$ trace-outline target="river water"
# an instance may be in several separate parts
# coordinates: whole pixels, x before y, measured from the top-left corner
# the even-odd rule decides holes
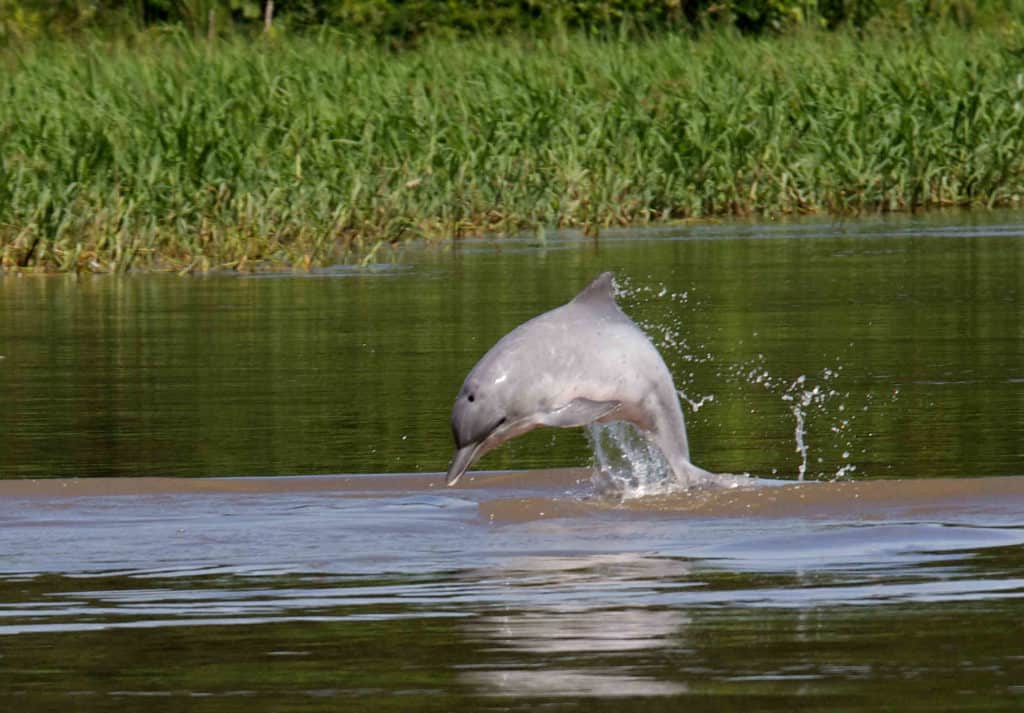
[[[454,248],[409,247],[364,270],[342,267],[301,275],[0,277],[0,704],[6,710],[531,710],[535,709],[751,711],[1020,710],[1024,702],[1024,213],[992,213],[773,224],[736,223],[500,241],[467,241]],[[685,394],[692,456],[704,469],[757,476],[730,489],[643,495],[628,470],[648,465],[629,432],[537,431],[495,450],[453,489],[443,485],[452,446],[447,417],[465,372],[500,336],[527,318],[565,302],[603,269],[616,272],[622,307],[651,333]]]

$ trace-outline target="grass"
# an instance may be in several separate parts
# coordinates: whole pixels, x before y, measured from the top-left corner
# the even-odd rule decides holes
[[[939,28],[925,36],[806,33],[757,40],[723,32],[694,39],[671,35],[640,42],[609,42],[574,36],[537,40],[438,41],[401,53],[330,35],[207,44],[178,35],[148,36],[128,46],[99,42],[44,44],[0,53],[0,259],[5,270],[74,271],[253,269],[357,261],[382,244],[420,237],[432,240],[563,227],[586,228],[730,215],[907,210],[932,207],[1014,205],[1024,196],[1024,65],[1019,34]]]

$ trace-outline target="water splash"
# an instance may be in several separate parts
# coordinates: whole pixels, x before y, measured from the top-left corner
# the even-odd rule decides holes
[[[647,319],[635,319],[636,323],[650,336],[672,372],[679,396],[688,404],[694,413],[715,400],[714,394],[688,395],[697,391],[697,376],[694,367],[714,363],[715,355],[703,344],[691,344],[682,331],[686,322],[680,310],[692,312],[700,308],[703,304],[698,300],[691,298],[691,290],[676,292],[669,291],[664,285],[635,285],[627,278],[615,279],[615,295],[629,305],[629,311],[634,312],[649,305],[653,305],[667,311]]]
[[[668,463],[658,448],[637,428],[627,422],[618,421],[609,423],[593,423],[586,427],[586,434],[594,456],[594,473],[591,480],[598,494],[625,500],[653,495],[664,495],[679,489]]]
[[[798,480],[803,481],[807,472],[808,460],[808,448],[804,438],[805,430],[805,410],[821,393],[818,387],[800,392],[798,397],[794,392],[806,383],[806,375],[801,375],[791,384],[789,389],[781,398],[792,403],[791,411],[795,419],[795,428],[794,435],[796,446],[796,451],[801,455],[801,462],[798,469]]]
[[[862,408],[850,409],[851,393],[838,388],[844,368],[837,357],[829,367],[796,376],[777,376],[768,368],[764,354],[740,362],[724,363],[704,344],[692,343],[682,333],[689,314],[701,307],[695,288],[674,293],[663,285],[634,285],[627,278],[616,281],[616,295],[622,299],[630,313],[645,312],[648,318],[636,320],[652,339],[672,372],[687,415],[696,414],[707,406],[711,419],[719,400],[711,393],[700,395],[698,371],[713,372],[715,385],[737,390],[752,386],[763,389],[778,400],[780,418],[787,412],[792,419],[794,452],[798,455],[797,478],[839,479],[851,477],[859,468],[852,460],[854,451],[864,454],[868,449],[854,447],[859,437],[854,427],[856,419],[875,403],[876,395],[869,392],[857,395],[856,400],[865,399]],[[602,430],[598,426],[589,436],[594,453],[598,488],[610,486],[628,498],[671,488],[670,472],[661,455],[642,435],[630,427],[632,433]],[[892,393],[892,400],[898,396],[898,390]],[[618,453],[617,460],[609,454]]]
[[[852,448],[852,432],[850,428],[853,417],[847,414],[846,402],[852,395],[848,392],[841,392],[831,386],[831,382],[841,374],[843,366],[827,367],[814,377],[802,374],[788,382],[772,376],[763,364],[764,356],[759,354],[758,366],[747,373],[747,383],[761,386],[787,404],[794,421],[794,436],[795,452],[801,456],[796,478],[801,481],[806,479],[811,462],[808,437],[809,419],[827,422],[828,430],[834,435],[833,450],[842,449],[841,457],[844,462],[830,475],[833,480],[849,476],[857,470],[857,466],[849,461]],[[824,457],[820,454],[816,460],[821,465],[824,461]],[[819,472],[819,476],[829,476],[824,472]]]
[[[677,389],[677,393],[691,408],[694,413],[699,412],[702,407],[709,403],[713,402],[715,398],[714,394],[708,394],[703,396],[696,400],[692,399],[681,389]]]
[[[592,481],[598,494],[625,500],[647,496],[671,494],[687,487],[676,481],[670,466],[659,449],[635,426],[624,421],[605,424],[593,423],[585,430],[594,456],[594,473]],[[632,314],[646,305],[668,308],[671,312],[648,319],[637,319],[637,323],[652,339],[673,372],[679,396],[694,414],[715,400],[715,394],[706,394],[690,397],[688,393],[695,391],[696,372],[678,368],[678,362],[688,365],[704,364],[714,360],[713,354],[702,344],[692,346],[682,332],[684,322],[679,315],[679,309],[695,309],[700,302],[690,301],[690,291],[673,292],[663,285],[635,285],[627,278],[616,278],[614,284],[616,297],[627,303]]]

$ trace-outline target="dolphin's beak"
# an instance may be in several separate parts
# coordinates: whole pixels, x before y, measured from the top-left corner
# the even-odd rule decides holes
[[[450,464],[446,479],[446,486],[453,486],[469,468],[477,458],[482,443],[478,442],[476,443],[471,443],[461,448],[457,449]]]

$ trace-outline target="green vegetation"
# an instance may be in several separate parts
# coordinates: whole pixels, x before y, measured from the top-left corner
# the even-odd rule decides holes
[[[38,41],[0,52],[0,255],[6,270],[251,269],[264,265],[300,267],[354,258],[385,242],[572,227],[595,231],[604,226],[728,215],[905,210],[937,206],[1017,205],[1024,190],[1024,36],[1010,21],[997,31],[974,32],[943,22],[927,32],[794,30],[781,36],[747,36],[725,28],[694,37],[665,33],[629,40],[557,31],[546,37],[426,38],[402,52],[331,31],[209,40],[182,30],[153,30],[128,40]]]

